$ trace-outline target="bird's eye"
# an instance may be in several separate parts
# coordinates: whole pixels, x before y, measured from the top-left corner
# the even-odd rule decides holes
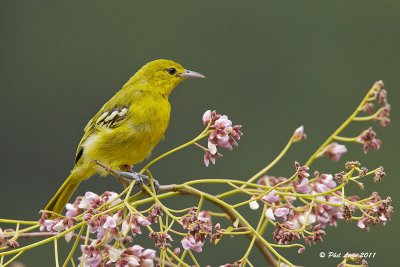
[[[173,75],[177,72],[175,68],[170,68],[168,69],[167,70],[170,75]]]

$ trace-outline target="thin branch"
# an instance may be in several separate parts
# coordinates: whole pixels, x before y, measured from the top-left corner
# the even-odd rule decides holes
[[[271,266],[276,266],[277,262],[277,261],[272,254],[260,239],[256,239],[255,243],[257,247]],[[174,192],[178,192],[183,195],[190,195],[198,197],[202,197],[199,194],[193,191],[184,188],[180,188],[176,185],[169,185],[164,188],[165,189],[169,189]],[[224,206],[214,202],[214,204],[215,204],[221,208],[223,212],[225,212],[229,217],[232,222],[236,221],[237,217],[231,210],[225,207]],[[239,226],[242,227],[247,227],[245,223],[244,222],[240,220],[239,222]],[[251,233],[247,235],[250,240],[254,239],[253,238],[253,234]],[[160,189],[161,191],[161,187],[160,185]]]

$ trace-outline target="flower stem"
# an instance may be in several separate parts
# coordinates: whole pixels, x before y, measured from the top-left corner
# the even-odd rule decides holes
[[[23,253],[25,251],[19,251],[19,252],[3,265],[0,266],[5,267],[11,263]],[[3,260],[3,257],[2,258]]]
[[[55,261],[55,266],[58,267],[59,267],[58,251],[58,239],[56,238],[52,241],[54,241],[54,245]]]
[[[370,90],[368,92],[359,105],[351,115],[347,118],[345,122],[338,127],[322,144],[311,156],[307,161],[305,165],[309,167],[314,161],[318,156],[323,149],[337,136],[350,124],[362,109],[364,105],[368,102],[371,95],[377,88],[377,84],[374,84]]]
[[[8,251],[1,252],[0,255],[1,256],[9,255],[21,252],[22,251],[26,251],[28,250],[53,241],[53,240],[62,236],[64,236],[68,233],[75,230],[76,229],[83,226],[87,222],[80,222],[80,223],[54,236],[48,238],[29,245],[12,250]]]
[[[256,240],[256,236],[253,236],[253,237],[249,246],[245,254],[242,258],[242,263],[244,267],[248,261],[248,257],[253,247]],[[260,231],[263,221],[265,218],[266,205],[264,205],[263,208],[258,224],[256,230],[257,232],[261,232]]]
[[[63,265],[63,267],[67,267],[68,263],[72,258],[77,247],[80,241],[80,239],[85,228],[85,226],[82,226],[77,236],[72,248],[71,249]]]
[[[334,136],[334,138],[333,139],[338,141],[347,142],[356,142],[358,138],[359,137],[348,137]]]
[[[15,224],[20,223],[18,224],[34,225],[35,225],[39,222],[35,221],[27,221],[21,220],[5,219],[0,219],[0,223],[4,223]]]
[[[193,261],[197,267],[200,267],[200,265],[194,256],[191,250],[189,248],[188,252]]]
[[[139,173],[142,174],[148,169],[155,163],[164,158],[176,152],[193,144],[207,136],[208,136],[208,132],[207,131],[203,131],[201,134],[192,140],[177,147],[159,156],[150,162],[144,167],[142,169]]]

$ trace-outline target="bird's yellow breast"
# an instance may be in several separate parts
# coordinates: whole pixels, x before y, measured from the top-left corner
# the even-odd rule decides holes
[[[82,162],[91,162],[97,160],[109,166],[113,169],[117,170],[123,165],[132,165],[140,162],[150,155],[151,152],[163,137],[168,126],[170,117],[170,105],[167,98],[161,94],[156,93],[152,94],[140,92],[141,96],[136,100],[134,104],[130,105],[126,117],[119,127],[114,128],[102,127],[98,127],[95,133],[91,134],[82,144],[84,150],[83,157],[86,159]],[[105,174],[101,168],[96,168],[98,172]]]

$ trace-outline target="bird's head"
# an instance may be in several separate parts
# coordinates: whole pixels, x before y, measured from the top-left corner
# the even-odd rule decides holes
[[[186,69],[178,63],[171,60],[159,59],[150,62],[143,66],[128,82],[125,86],[133,83],[138,84],[142,84],[150,90],[155,90],[165,94],[168,96],[179,83],[186,79],[193,78],[205,78],[205,76],[199,73],[192,71]]]

